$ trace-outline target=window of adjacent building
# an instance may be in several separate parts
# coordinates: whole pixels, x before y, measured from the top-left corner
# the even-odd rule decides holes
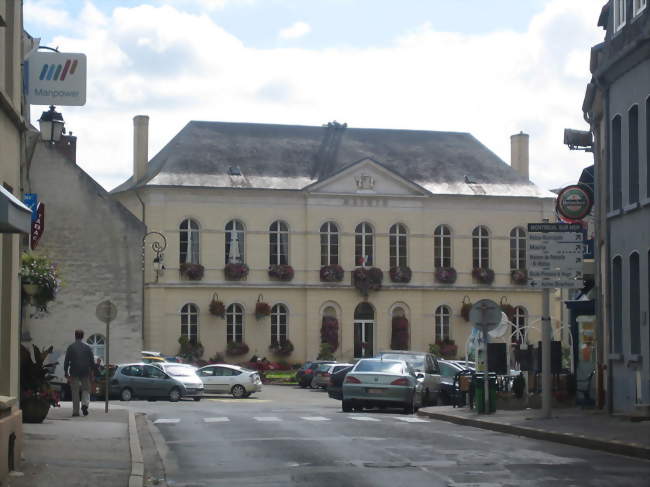
[[[355,264],[361,266],[373,266],[373,230],[371,225],[366,222],[358,224],[355,230]]]
[[[614,30],[615,32],[621,29],[625,25],[626,19],[626,4],[627,0],[613,0],[614,20]]]
[[[365,302],[357,306],[354,313],[354,357],[359,358],[368,358],[374,356],[374,334],[375,314],[374,309],[369,303]]]
[[[526,267],[526,234],[523,228],[519,227],[511,229],[510,236],[510,270],[525,269]]]
[[[269,228],[269,246],[270,256],[269,261],[270,265],[288,265],[288,243],[289,233],[287,224],[282,221],[274,221]]]
[[[284,304],[277,304],[272,307],[271,314],[271,344],[277,344],[284,343],[287,339],[288,310]]]
[[[613,259],[612,264],[611,287],[611,328],[612,352],[617,353],[622,353],[622,316],[623,310],[622,306],[623,302],[622,277],[622,258],[618,256]]]
[[[408,265],[407,237],[407,232],[406,227],[402,224],[395,224],[390,227],[389,234],[389,265],[391,268],[400,266],[405,267]]]
[[[452,267],[451,260],[452,245],[450,228],[446,225],[438,225],[434,231],[434,268],[448,268]]]
[[[197,264],[200,262],[199,257],[199,225],[194,219],[184,219],[179,226],[180,236],[180,251],[179,262]]]
[[[647,0],[633,0],[633,15],[635,16],[641,13],[646,8],[647,4]]]
[[[321,266],[334,265],[339,264],[339,233],[338,226],[333,222],[326,222],[321,226],[320,231],[321,257]]]
[[[489,232],[487,228],[483,226],[477,226],[472,233],[473,257],[473,268],[489,268]]]
[[[527,311],[524,307],[516,306],[514,310],[512,325],[512,337],[511,342],[519,344],[523,343],[524,336],[525,330],[527,323]]]
[[[641,354],[641,303],[640,270],[639,253],[633,252],[629,259],[629,311],[630,315],[629,319],[630,329],[630,352],[633,354]]]
[[[450,339],[451,309],[445,305],[441,305],[436,309],[435,314],[435,340],[440,342],[446,339]]]
[[[225,227],[225,263],[245,263],[245,229],[243,223],[238,220],[230,220]]]
[[[93,334],[85,341],[90,347],[93,353],[95,359],[100,358],[104,361],[105,353],[105,337],[100,334]]]
[[[634,105],[629,111],[628,116],[628,140],[629,144],[628,167],[628,203],[635,203],[639,201],[639,138],[638,115],[638,106]]]
[[[237,304],[231,304],[226,311],[227,339],[227,343],[235,342],[239,343],[243,342],[243,309],[241,305]]]
[[[189,303],[182,307],[181,312],[181,336],[187,337],[191,343],[198,343],[198,319],[199,313],[198,308],[195,304]]]
[[[4,26],[4,32],[0,31],[0,35],[4,34],[4,45],[2,50],[4,54],[4,66],[1,67],[4,72],[4,79],[0,79],[3,84],[6,95],[13,99],[14,95],[14,82],[15,68],[14,64],[16,61],[14,54],[15,40],[16,5],[21,5],[17,2],[0,0],[0,26]],[[0,70],[0,75],[3,73]]]
[[[620,209],[622,204],[622,173],[621,175],[622,166],[621,162],[622,156],[622,145],[621,122],[621,116],[615,116],[612,122],[612,127],[611,162],[611,177],[612,183],[611,192],[611,209],[614,210]]]
[[[646,115],[645,124],[646,156],[646,197],[650,198],[650,97],[646,100],[645,111]]]

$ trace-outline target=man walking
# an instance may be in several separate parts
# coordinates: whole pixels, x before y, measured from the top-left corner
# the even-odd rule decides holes
[[[79,394],[81,386],[81,399],[83,416],[87,416],[90,399],[90,384],[92,371],[94,368],[94,358],[93,353],[90,347],[82,341],[84,336],[84,331],[79,329],[75,331],[75,342],[68,347],[65,355],[64,368],[65,376],[68,380],[71,388],[73,407],[73,412],[72,416],[79,416]]]

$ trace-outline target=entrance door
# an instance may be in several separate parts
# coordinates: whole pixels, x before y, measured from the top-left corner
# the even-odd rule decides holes
[[[354,326],[354,356],[357,358],[369,358],[374,356],[374,339],[373,337],[374,321],[367,321],[355,321]]]

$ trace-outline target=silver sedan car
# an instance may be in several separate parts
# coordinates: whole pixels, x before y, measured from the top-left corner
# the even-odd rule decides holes
[[[227,393],[238,399],[249,397],[253,393],[262,391],[262,383],[258,372],[234,365],[224,364],[215,364],[202,367],[197,370],[197,375],[202,381],[205,389],[205,393],[218,394]]]

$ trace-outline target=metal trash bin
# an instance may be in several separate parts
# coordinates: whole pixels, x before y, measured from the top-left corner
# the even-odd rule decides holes
[[[479,414],[485,414],[484,383],[484,373],[476,373],[473,380],[474,394],[474,403]],[[496,381],[497,378],[495,373],[489,373],[488,377],[489,395],[489,409],[488,413],[492,413],[496,411],[496,392],[497,388]]]

